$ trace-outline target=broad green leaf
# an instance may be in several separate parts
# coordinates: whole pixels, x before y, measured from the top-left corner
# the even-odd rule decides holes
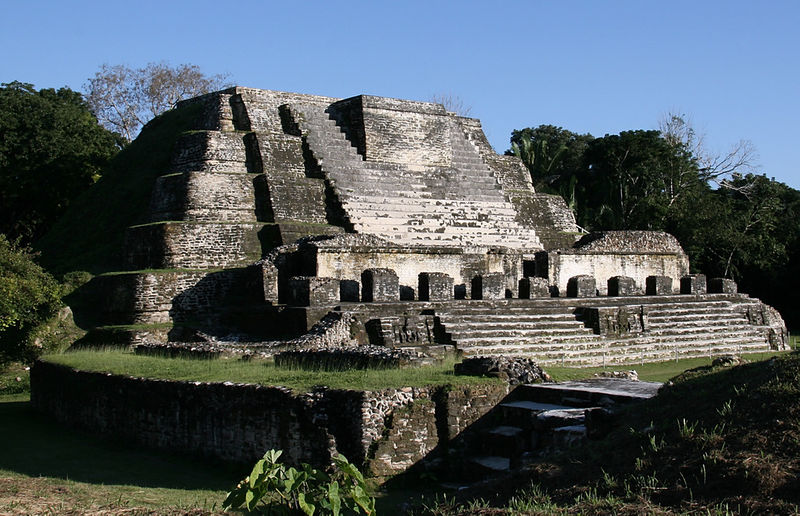
[[[341,508],[341,500],[339,494],[339,484],[332,480],[328,486],[328,498],[331,503],[331,509],[334,516],[338,516],[340,512]]]
[[[305,493],[299,493],[297,497],[299,506],[302,511],[308,516],[313,516],[314,512],[315,512],[316,508],[313,504],[307,502],[305,497]]]
[[[265,463],[264,459],[260,459],[262,460],[257,461],[252,470],[249,476],[249,484],[252,489],[255,485],[259,482],[260,478],[264,471]]]

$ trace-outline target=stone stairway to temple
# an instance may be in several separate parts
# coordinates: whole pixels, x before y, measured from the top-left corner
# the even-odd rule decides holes
[[[497,407],[481,430],[470,448],[464,471],[467,478],[480,479],[490,475],[507,473],[543,455],[565,449],[584,441],[589,435],[602,436],[617,416],[618,409],[623,405],[648,399],[656,394],[662,384],[623,379],[599,378],[553,384],[536,384],[519,386]]]
[[[466,356],[495,355],[511,355],[529,357],[542,364],[571,365],[629,363],[694,357],[770,351],[770,343],[767,326],[752,324],[746,312],[757,308],[760,302],[743,296],[735,296],[730,299],[705,299],[692,296],[671,296],[669,302],[651,296],[630,298],[604,298],[516,301],[474,301],[444,305],[436,309],[439,320],[457,348]],[[630,331],[602,334],[587,318],[588,309],[624,309],[636,315],[639,326]]]
[[[349,142],[340,128],[326,113],[323,105],[290,104],[290,112],[330,185],[335,192],[356,232],[374,234],[404,245],[436,245],[466,247],[508,247],[527,250],[541,250],[541,244],[533,229],[518,225],[514,207],[504,196],[491,171],[481,159],[476,149],[455,126],[451,130],[453,158],[451,167],[372,162],[365,160]]]

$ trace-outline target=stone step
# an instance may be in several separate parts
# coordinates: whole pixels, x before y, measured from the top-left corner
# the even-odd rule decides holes
[[[455,327],[451,330],[445,325],[448,331],[456,340],[463,341],[464,339],[481,340],[491,337],[525,340],[533,339],[538,340],[553,340],[558,339],[564,336],[595,336],[593,331],[584,327],[575,326],[569,327],[557,327],[549,328],[545,327],[523,328],[505,328],[479,327],[465,328]]]
[[[710,334],[717,335],[737,335],[741,336],[756,335],[760,335],[760,331],[755,327],[743,322],[743,324],[720,326],[696,326],[680,327],[676,326],[656,328],[650,327],[647,333],[650,336],[673,336],[690,337],[694,335],[706,335]]]
[[[490,203],[474,200],[468,200],[458,201],[450,199],[443,199],[421,198],[413,203],[409,203],[409,197],[391,197],[384,195],[375,198],[371,198],[361,195],[357,195],[348,199],[345,204],[350,208],[371,213],[380,212],[417,214],[440,213],[444,210],[449,213],[479,214],[496,218],[512,220],[516,218],[516,213],[510,203]]]
[[[380,229],[362,225],[354,225],[357,232],[375,234],[394,241],[400,244],[450,246],[461,247],[465,246],[494,248],[499,246],[533,251],[541,249],[540,244],[532,238],[525,238],[521,236],[491,234],[493,233],[474,234],[455,232],[449,232],[445,233],[404,231],[381,228]]]
[[[577,331],[585,333],[594,333],[593,329],[585,327],[580,321],[570,320],[552,319],[521,321],[506,320],[496,321],[477,321],[470,319],[458,324],[454,324],[449,318],[444,322],[445,326],[452,325],[455,332],[490,332],[495,330],[500,331],[528,331],[532,330],[537,331],[552,331],[556,332]]]
[[[545,337],[527,339],[520,337],[459,337],[451,335],[457,348],[465,352],[469,351],[473,355],[480,350],[492,350],[499,351],[504,349],[504,353],[511,354],[515,350],[529,350],[537,349],[541,351],[554,352],[562,350],[569,351],[602,349],[604,343],[597,336],[589,335],[564,335],[549,338]]]
[[[717,317],[707,317],[687,319],[682,319],[676,320],[668,318],[654,320],[648,317],[647,319],[648,327],[653,329],[668,328],[673,328],[677,326],[686,327],[712,327],[716,328],[730,326],[750,325],[746,318],[729,314],[721,314]]]
[[[511,458],[524,451],[530,447],[530,439],[528,433],[518,426],[501,425],[488,429],[485,433],[485,438],[482,442],[482,451],[490,456],[497,456]]]
[[[476,456],[469,459],[472,466],[476,469],[475,475],[479,477],[487,475],[495,475],[501,473],[510,471],[510,460],[508,457],[492,456]]]
[[[411,226],[435,231],[442,228],[459,227],[473,227],[477,228],[486,227],[522,231],[527,230],[513,220],[496,220],[492,222],[488,222],[481,217],[475,217],[471,218],[467,215],[462,215],[450,213],[432,214],[426,214],[425,216],[411,215],[404,217],[386,215],[379,213],[364,215],[355,212],[350,218],[351,222],[365,224],[377,224],[394,227]]]

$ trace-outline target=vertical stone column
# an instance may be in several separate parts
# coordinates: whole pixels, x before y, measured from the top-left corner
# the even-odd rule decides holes
[[[445,273],[434,273],[424,272],[419,274],[418,279],[419,292],[418,296],[420,301],[441,301],[452,300],[454,297],[454,279]]]
[[[505,274],[498,272],[496,273],[488,273],[475,276],[472,280],[472,286],[471,299],[505,299]]]
[[[597,295],[596,282],[595,278],[590,275],[580,275],[569,278],[567,285],[567,297],[594,297]]]
[[[608,287],[608,296],[629,296],[637,294],[636,289],[635,281],[633,278],[625,276],[615,276],[608,279],[607,283]]]
[[[715,293],[734,294],[738,292],[738,287],[735,281],[731,279],[725,278],[712,278],[708,283],[708,293]]]
[[[522,299],[538,298],[543,297],[550,297],[550,289],[549,282],[546,278],[536,277],[526,277],[519,280],[519,298]]]
[[[293,277],[289,279],[289,292],[290,304],[298,306],[322,306],[338,304],[340,300],[340,287],[339,280],[334,278],[318,277]]]
[[[278,303],[279,298],[278,281],[279,272],[276,266],[268,261],[263,261],[260,265],[264,300],[273,304]]]
[[[397,275],[393,270],[384,268],[374,268],[363,271],[361,276],[362,282],[362,301],[367,302],[385,302],[398,301],[400,297],[399,280]]]
[[[673,293],[672,288],[672,278],[665,276],[648,276],[646,279],[646,295],[669,295]]]
[[[693,294],[698,295],[707,293],[707,280],[705,274],[691,274],[682,277],[680,281],[680,294]]]

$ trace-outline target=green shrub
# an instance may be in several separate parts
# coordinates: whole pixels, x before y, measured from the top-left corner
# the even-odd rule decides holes
[[[0,366],[12,361],[30,362],[44,350],[40,345],[36,345],[31,336],[38,326],[55,315],[62,305],[60,299],[61,287],[55,279],[34,262],[29,251],[8,241],[4,235],[0,234]]]
[[[243,504],[250,511],[260,508],[269,514],[305,514],[310,516],[316,514],[334,515],[345,514],[375,514],[375,499],[368,494],[368,489],[364,478],[357,468],[342,455],[334,456],[334,470],[330,475],[303,462],[299,470],[276,462],[282,453],[278,450],[270,450],[254,466],[249,476],[240,482],[228,495],[223,503],[223,509],[240,508]]]

